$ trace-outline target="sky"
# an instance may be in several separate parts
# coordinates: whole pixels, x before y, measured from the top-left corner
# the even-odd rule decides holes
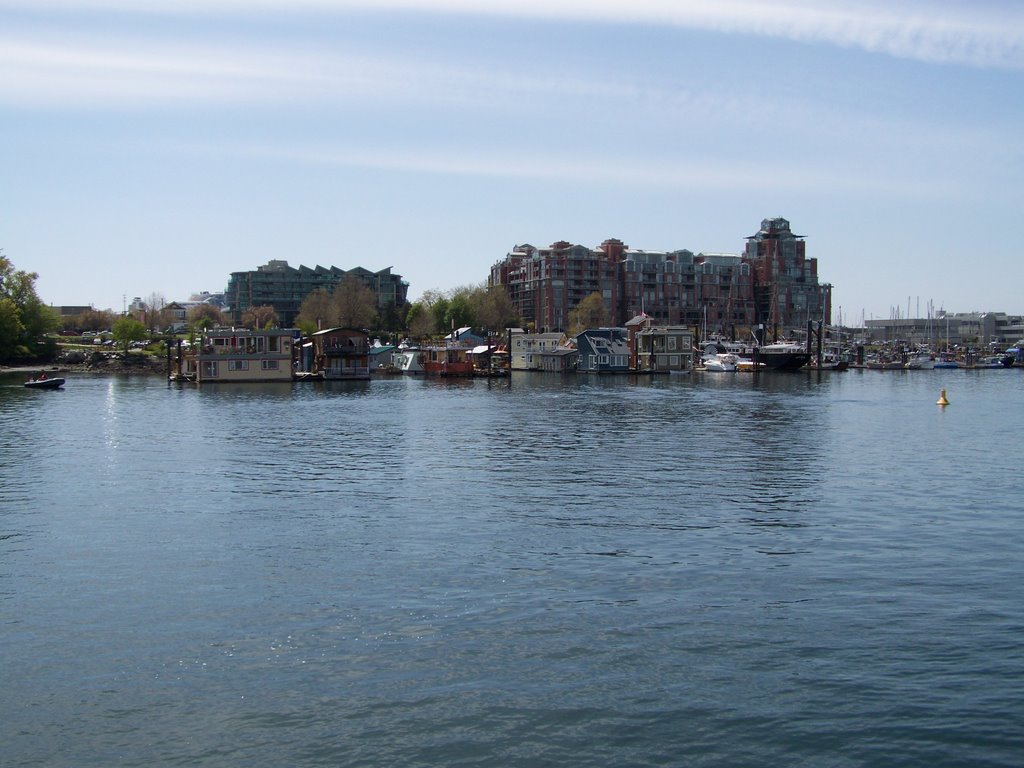
[[[231,274],[284,258],[291,266],[391,269],[410,283],[409,297],[486,282],[490,268],[518,244],[545,246],[562,239],[592,247],[616,237],[636,249],[739,253],[765,217],[785,216],[818,262],[820,280],[833,284],[833,321],[926,316],[930,310],[1024,312],[1024,260],[1015,250],[1024,221],[1024,3],[986,0],[812,1],[707,0],[0,0],[0,248],[18,269],[38,273],[37,292],[46,303],[120,310],[136,296],[182,300],[199,291],[223,292]]]

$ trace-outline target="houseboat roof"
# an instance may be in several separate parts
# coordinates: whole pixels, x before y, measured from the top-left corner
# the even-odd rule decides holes
[[[347,327],[334,327],[325,329],[314,332],[311,336],[321,336],[326,334],[346,331],[365,335],[369,333],[362,329]]]

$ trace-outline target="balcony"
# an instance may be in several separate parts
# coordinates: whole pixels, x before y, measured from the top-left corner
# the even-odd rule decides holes
[[[364,356],[368,354],[369,346],[367,342],[363,341],[359,341],[351,344],[343,340],[338,342],[324,344],[321,350],[324,354],[331,356]]]

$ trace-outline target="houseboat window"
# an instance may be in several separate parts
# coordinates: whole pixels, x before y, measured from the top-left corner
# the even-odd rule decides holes
[[[214,361],[204,361],[202,364],[202,378],[214,378],[218,377],[218,362]]]
[[[278,370],[278,362],[280,361],[274,360],[261,360],[263,370]]]
[[[669,351],[677,349],[677,336],[667,336],[667,347]]]
[[[602,365],[607,365],[609,361],[609,356],[607,355],[600,355],[599,358],[599,363]]]
[[[249,369],[248,360],[228,360],[228,371],[246,371]]]
[[[268,347],[269,351],[273,352],[277,352],[279,349],[279,336],[272,336],[268,338]]]
[[[670,367],[675,368],[679,366],[679,355],[670,355],[669,358],[669,363]]]

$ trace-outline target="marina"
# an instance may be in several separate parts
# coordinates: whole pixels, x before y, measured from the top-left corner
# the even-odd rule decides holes
[[[1021,579],[1018,473],[1024,453],[1008,410],[1022,397],[1021,369],[882,374],[855,368],[848,371],[676,376],[571,376],[518,372],[505,379],[402,376],[358,380],[178,386],[159,377],[73,375],[58,393],[32,392],[13,374],[0,379],[0,513],[5,655],[16,662],[0,667],[5,765],[737,765],[1015,765],[1024,719],[1023,606],[1011,586]]]

